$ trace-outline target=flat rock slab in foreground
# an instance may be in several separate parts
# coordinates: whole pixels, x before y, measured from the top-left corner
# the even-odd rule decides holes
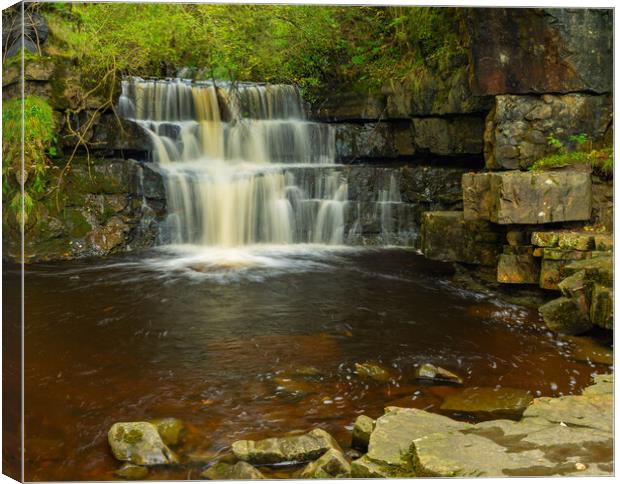
[[[306,434],[298,436],[278,438],[270,438],[258,441],[244,440],[233,442],[232,449],[234,455],[240,460],[257,465],[273,465],[289,463],[299,463],[312,461],[319,458],[329,450],[334,449],[341,451],[339,445],[331,435],[322,429],[316,429]]]
[[[352,477],[410,477],[419,476],[460,477],[587,475],[611,475],[613,471],[613,397],[611,393],[613,375],[596,378],[596,384],[586,389],[583,395],[557,398],[537,398],[525,411],[522,420],[493,420],[474,425],[456,421],[420,410],[389,407],[384,415],[377,420],[375,429],[371,435],[368,453],[352,463]]]

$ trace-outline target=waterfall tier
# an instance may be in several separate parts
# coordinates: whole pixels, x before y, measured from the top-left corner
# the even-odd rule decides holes
[[[161,230],[162,243],[233,247],[262,243],[277,244],[309,243],[324,244],[358,243],[369,218],[380,223],[384,243],[395,243],[390,235],[399,223],[394,221],[394,212],[399,213],[400,195],[394,175],[384,181],[385,187],[379,191],[370,216],[360,203],[350,200],[347,178],[335,160],[335,136],[331,125],[307,121],[303,102],[298,90],[289,85],[233,84],[179,80],[146,80],[131,78],[123,81],[119,107],[121,115],[142,127],[150,138],[153,162],[165,180],[168,216]]]

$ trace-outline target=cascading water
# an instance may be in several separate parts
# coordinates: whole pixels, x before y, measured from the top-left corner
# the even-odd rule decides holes
[[[347,182],[335,168],[335,143],[333,129],[328,125],[307,121],[302,100],[296,88],[285,85],[229,84],[198,83],[182,80],[144,80],[135,78],[123,81],[119,107],[122,116],[139,124],[148,134],[152,143],[153,159],[165,178],[169,214],[162,237],[167,243],[230,247],[262,243],[277,244],[305,243],[342,244],[344,240],[347,199]]]

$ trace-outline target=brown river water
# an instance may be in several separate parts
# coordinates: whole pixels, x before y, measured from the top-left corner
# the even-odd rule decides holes
[[[230,443],[243,438],[261,438],[320,427],[332,433],[345,449],[349,446],[351,425],[359,414],[380,417],[385,406],[394,405],[438,411],[444,397],[459,388],[422,385],[412,378],[416,365],[430,361],[463,375],[464,386],[514,387],[545,396],[578,393],[596,373],[608,371],[610,367],[584,360],[574,342],[562,340],[545,330],[535,310],[501,302],[492,296],[462,290],[451,284],[451,265],[430,262],[406,249],[335,250],[295,246],[241,251],[155,250],[105,259],[31,265],[26,270],[25,385],[25,476],[27,480],[112,480],[119,465],[108,450],[107,431],[114,422],[177,416],[187,424],[187,438],[178,451],[183,465],[152,469],[150,479],[198,479],[201,471],[218,460],[228,458]],[[375,361],[391,369],[392,377],[388,383],[363,379],[353,372],[355,362]],[[19,266],[4,266],[5,302],[18,301]],[[309,378],[290,377],[296,370],[314,366],[320,375]],[[286,469],[270,475],[288,476]]]

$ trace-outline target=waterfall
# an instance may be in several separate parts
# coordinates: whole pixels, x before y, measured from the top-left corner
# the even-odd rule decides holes
[[[299,91],[294,86],[241,83],[236,85],[182,80],[147,80],[132,78],[123,80],[119,106],[120,115],[142,127],[151,139],[153,160],[165,178],[168,213],[163,238],[167,243],[227,247],[235,247],[260,243],[279,244],[305,243],[340,244],[344,242],[348,194],[347,183],[335,165],[335,134],[329,125],[308,121]]]

